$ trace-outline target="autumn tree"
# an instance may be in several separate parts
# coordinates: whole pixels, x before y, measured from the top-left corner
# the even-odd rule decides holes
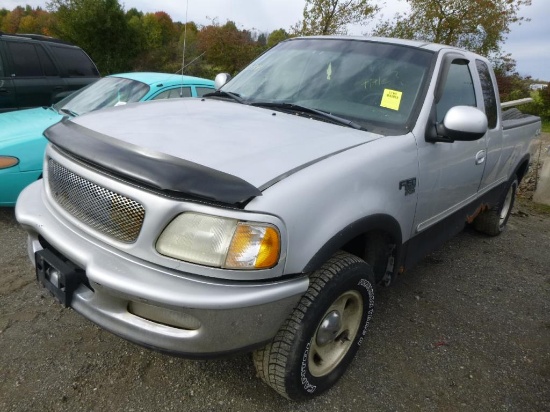
[[[7,33],[18,33],[35,34],[50,35],[51,31],[51,28],[55,23],[53,16],[49,13],[39,7],[35,9],[28,5],[24,8],[19,6],[10,11],[6,9],[0,9],[0,31],[3,31]]]
[[[205,51],[199,47],[199,27],[193,22],[189,22],[181,26],[179,31],[180,33],[178,45],[178,49],[181,53],[179,60],[180,66],[177,70],[181,72],[183,64],[183,74],[190,75],[201,77],[207,72],[206,65],[206,61],[204,57]],[[185,59],[183,55],[185,52]]]
[[[92,58],[96,63],[101,73],[106,74],[125,71],[130,69],[131,53],[136,51],[134,45],[135,40],[131,32],[123,9],[118,0],[52,0],[47,6],[50,11],[56,15],[57,24],[53,29],[53,34],[62,39],[67,40],[83,48]]]
[[[421,40],[451,45],[467,49],[486,56],[501,52],[500,48],[510,30],[512,24],[528,20],[519,16],[520,8],[531,5],[531,0],[406,0],[410,7],[409,13],[395,15],[393,20],[383,22],[377,26],[372,34],[382,36]]]
[[[201,51],[205,53],[205,57],[212,67],[208,77],[212,77],[218,72],[224,71],[234,75],[258,55],[260,51],[256,43],[252,38],[251,32],[246,30],[239,30],[233,21],[229,21],[223,26],[216,23],[203,27],[198,34],[199,47]]]
[[[21,19],[24,17],[25,8],[19,6],[10,11],[9,11],[4,15],[2,19],[2,23],[0,27],[0,31],[8,33],[17,33]]]
[[[347,26],[351,24],[366,24],[375,14],[379,9],[378,5],[373,4],[371,0],[306,0],[303,12],[303,19],[295,24],[291,29],[293,35],[305,36],[306,35],[324,35],[347,34]]]
[[[528,82],[516,70],[516,62],[509,54],[496,56],[491,61],[493,66],[501,101],[505,102],[522,98],[529,97],[530,93],[529,92]]]

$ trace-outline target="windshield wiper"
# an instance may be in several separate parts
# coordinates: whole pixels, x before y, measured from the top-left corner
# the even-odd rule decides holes
[[[357,123],[351,120],[337,116],[327,112],[320,110],[304,106],[298,105],[293,103],[277,102],[254,102],[249,104],[253,106],[269,108],[280,109],[284,111],[297,112],[312,114],[322,119],[331,121],[331,122],[356,129],[365,131],[366,129]]]
[[[78,115],[78,114],[74,112],[69,109],[64,108],[60,108],[59,111],[65,114],[67,114],[73,117],[79,116]]]
[[[202,97],[216,97],[229,98],[242,104],[246,104],[243,98],[241,98],[239,94],[231,92],[229,92],[221,90],[217,90],[214,92],[208,93],[203,95]]]

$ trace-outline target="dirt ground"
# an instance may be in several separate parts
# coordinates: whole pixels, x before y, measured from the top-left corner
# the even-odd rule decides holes
[[[368,339],[343,379],[325,395],[307,403],[292,403],[280,397],[256,378],[249,354],[208,361],[195,361],[171,357],[141,348],[100,329],[70,309],[64,309],[35,282],[34,273],[26,255],[25,236],[15,220],[13,209],[0,209],[0,409],[4,411],[337,411],[549,411],[550,404],[550,208],[537,207],[530,201],[528,188],[522,191],[505,233],[495,238],[483,236],[468,228],[425,259],[413,270],[400,277],[394,287],[378,289],[376,308]]]

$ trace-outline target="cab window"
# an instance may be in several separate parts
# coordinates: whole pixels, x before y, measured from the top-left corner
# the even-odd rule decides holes
[[[475,91],[470,71],[468,65],[461,61],[456,61],[451,64],[441,99],[437,104],[437,123],[441,122],[450,108],[461,105],[466,106],[476,106],[476,100]]]
[[[486,63],[480,60],[476,60],[476,64],[478,71],[482,89],[484,101],[485,111],[488,121],[488,127],[491,129],[495,128],[497,124],[498,111],[495,90],[493,82],[491,78],[490,72],[488,67]]]

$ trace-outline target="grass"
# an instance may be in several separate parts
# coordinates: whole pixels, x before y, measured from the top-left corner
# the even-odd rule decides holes
[[[534,202],[531,200],[526,199],[517,197],[516,199],[517,203],[517,206],[523,207],[531,211],[536,212],[539,214],[550,216],[550,205],[547,205],[539,203]]]

